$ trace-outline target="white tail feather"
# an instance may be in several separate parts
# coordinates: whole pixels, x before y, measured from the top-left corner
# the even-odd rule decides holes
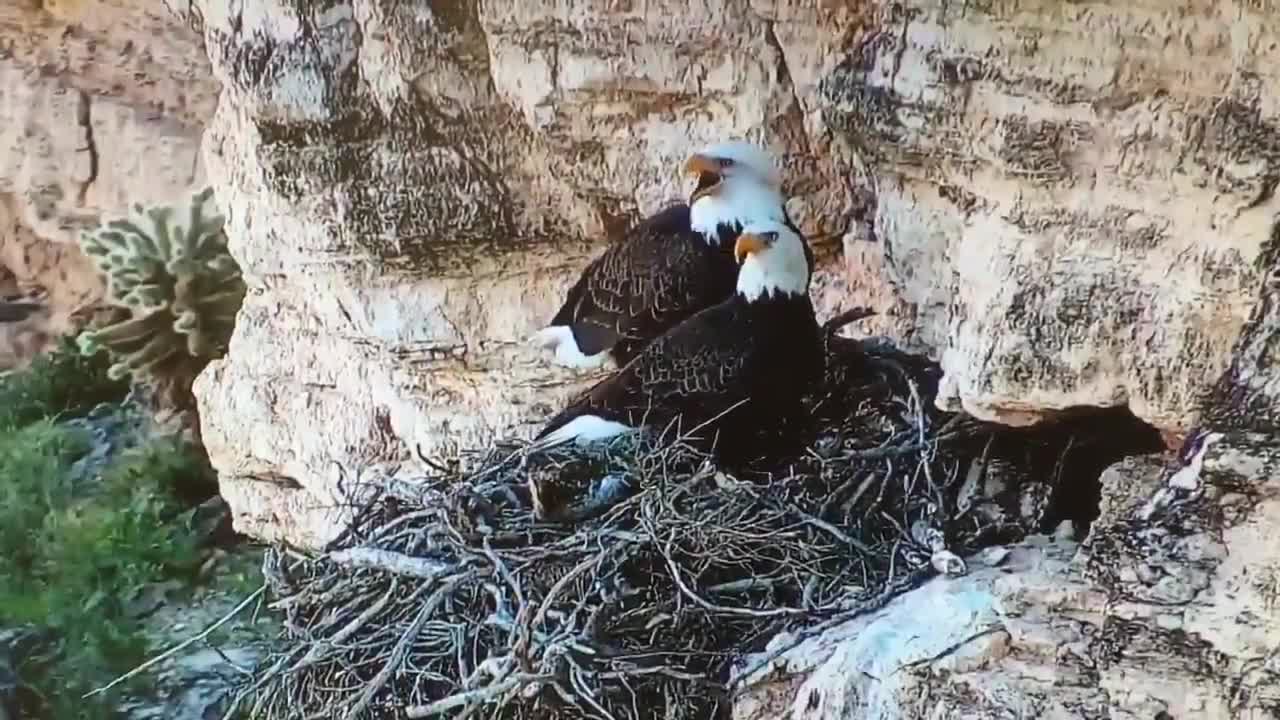
[[[553,349],[563,341],[567,328],[563,326],[550,326],[540,330],[532,335],[529,340],[529,344],[534,347],[541,349]]]
[[[588,356],[581,351],[570,328],[566,326],[549,326],[535,333],[530,339],[530,344],[542,350],[554,350],[553,359],[556,364],[566,367],[586,369],[600,369],[611,363],[612,359],[607,350]]]
[[[531,449],[540,450],[573,441],[581,445],[608,439],[631,432],[635,432],[636,428],[617,422],[608,420],[592,415],[584,415],[573,419],[532,444]]]

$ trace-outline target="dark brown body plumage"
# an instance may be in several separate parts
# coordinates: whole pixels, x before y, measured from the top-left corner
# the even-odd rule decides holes
[[[733,257],[733,247],[742,227],[722,225],[718,228],[716,242],[711,243],[691,227],[690,208],[687,204],[673,205],[640,223],[586,267],[549,325],[569,327],[582,354],[591,356],[607,350],[620,368],[631,360],[650,342],[698,312],[729,298],[733,294],[739,268]],[[806,242],[805,251],[812,271],[814,255]],[[785,224],[799,234],[783,210]]]
[[[608,350],[619,366],[625,365],[650,341],[698,311],[723,300],[734,290],[738,269],[731,252],[736,230],[722,233],[719,244],[711,244],[690,226],[689,205],[673,205],[632,228],[627,236],[589,264],[569,293],[550,325],[569,327],[582,354],[590,356]]]
[[[775,449],[778,429],[791,426],[802,410],[801,398],[821,379],[825,364],[821,332],[808,295],[769,295],[751,302],[735,292],[726,300],[694,315],[652,343],[615,374],[595,385],[554,418],[538,433],[539,440],[582,415],[591,415],[637,427],[643,424],[660,431],[677,418],[681,434],[708,422],[696,435],[705,442],[715,441],[717,453],[726,463],[747,460]]]

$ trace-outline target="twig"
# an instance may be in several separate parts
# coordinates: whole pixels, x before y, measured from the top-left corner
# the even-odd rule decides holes
[[[812,515],[790,504],[788,509],[802,518],[807,523],[831,535],[846,544],[868,555],[874,555],[874,551],[870,547],[848,535],[831,524]]]
[[[451,710],[460,706],[490,702],[511,691],[532,683],[547,681],[548,676],[532,674],[515,674],[493,685],[452,695],[424,706],[410,706],[405,709],[406,717],[414,719],[425,718]]]
[[[329,552],[326,557],[332,562],[353,567],[378,569],[401,575],[430,580],[457,568],[440,561],[413,557],[394,552],[364,547],[358,547]]]
[[[958,437],[962,434],[956,431],[945,435],[938,435],[929,440],[892,446],[853,451],[845,455],[845,459],[874,460],[910,454],[928,449],[936,445]]]
[[[593,556],[580,563],[556,582],[547,593],[534,615],[531,625],[536,628],[542,624],[553,601],[567,585],[599,561],[599,556]]]
[[[366,686],[343,717],[347,719],[356,717],[365,710],[372,699],[382,688],[394,673],[398,671],[411,645],[417,638],[422,627],[457,584],[473,576],[475,573],[464,573],[448,579],[425,602],[410,626],[401,636],[381,670]]]
[[[265,583],[247,597],[228,613],[198,634],[180,643],[169,650],[147,661],[107,684],[82,695],[82,700],[105,692],[175,655],[193,644],[202,640],[207,637],[255,601],[266,591]]]
[[[726,582],[708,587],[707,592],[714,594],[736,594],[748,592],[755,590],[771,590],[779,584],[777,580],[766,578],[748,578],[741,580]]]
[[[336,648],[346,641],[385,608],[398,587],[398,582],[393,581],[385,594],[342,628],[331,638],[326,641],[318,642],[311,646],[306,655],[290,668],[287,672],[296,672],[316,661],[320,658],[324,648]]]
[[[829,337],[834,335],[842,328],[859,320],[876,315],[876,311],[866,307],[856,307],[843,312],[824,322],[822,328],[825,336]]]
[[[670,551],[674,540],[670,538],[665,545],[662,554],[674,581],[682,593],[691,600],[703,608],[714,612],[760,618],[774,617],[782,615],[791,615],[804,614],[804,610],[793,608],[776,608],[769,610],[761,610],[750,608],[737,608],[718,605],[706,600],[691,590],[685,583],[681,576],[681,572],[671,557]]]

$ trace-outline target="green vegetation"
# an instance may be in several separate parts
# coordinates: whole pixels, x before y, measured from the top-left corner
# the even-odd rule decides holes
[[[30,624],[50,630],[51,640],[13,668],[44,701],[38,716],[62,719],[112,717],[117,690],[83,701],[80,696],[134,667],[153,651],[141,631],[145,613],[154,608],[166,585],[194,586],[202,558],[201,537],[188,520],[192,487],[214,488],[212,470],[199,450],[174,436],[149,436],[142,432],[117,433],[107,451],[95,446],[91,423],[104,427],[103,418],[124,417],[128,410],[119,404],[128,386],[108,377],[107,363],[78,355],[73,346],[37,360],[29,369],[0,376],[0,628]],[[116,404],[94,411],[92,421],[67,422],[104,402]],[[133,687],[147,686],[148,678],[139,678]]]
[[[127,380],[114,380],[107,376],[110,362],[101,356],[80,356],[73,340],[64,339],[59,350],[37,357],[25,372],[0,375],[0,433],[5,433],[46,417],[74,416],[84,414],[99,403],[122,401],[130,388]]]
[[[80,245],[107,279],[110,298],[121,312],[118,322],[81,334],[81,351],[90,355],[105,347],[115,361],[108,374],[115,379],[130,376],[156,390],[159,401],[171,407],[188,408],[195,406],[189,390],[193,381],[210,360],[224,356],[246,289],[238,266],[228,252],[222,217],[214,208],[211,188],[193,195],[183,213],[176,207],[135,208],[130,218],[114,220],[81,236]]]

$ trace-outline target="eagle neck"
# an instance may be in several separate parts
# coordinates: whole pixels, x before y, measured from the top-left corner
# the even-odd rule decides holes
[[[806,328],[815,322],[812,302],[807,294],[773,293],[750,299],[737,292],[733,301],[738,307],[737,312],[761,339],[779,334],[783,336],[801,336],[807,332]],[[791,350],[799,351],[798,347]]]
[[[730,179],[724,181],[722,190],[717,194],[698,198],[690,207],[690,224],[692,229],[701,235],[709,245],[731,245],[747,224],[764,221],[782,221],[786,219],[785,208],[780,193],[771,187],[741,179]]]
[[[807,297],[809,282],[808,258],[805,254],[797,252],[794,257],[788,255],[770,258],[771,262],[765,263],[759,256],[751,256],[745,259],[739,271],[736,283],[736,293],[749,302],[772,298],[799,297]]]

